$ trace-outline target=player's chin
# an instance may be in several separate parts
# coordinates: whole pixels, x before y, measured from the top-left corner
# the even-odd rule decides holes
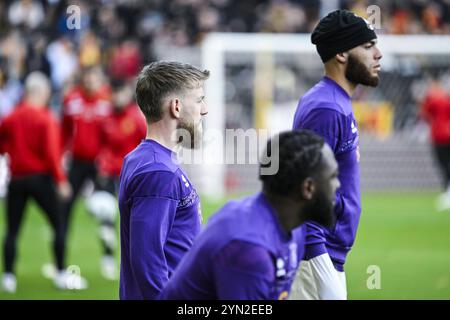
[[[365,85],[372,87],[377,87],[379,83],[379,78],[378,73],[374,73],[376,74],[372,74],[370,78],[367,79]]]
[[[195,150],[197,150],[201,148],[202,144],[202,140],[200,139],[198,140],[194,140],[192,144],[190,145],[190,149]]]
[[[190,146],[190,149],[196,150],[201,148],[202,147],[203,139],[203,135],[202,130],[198,130],[200,131],[197,131],[194,137]]]

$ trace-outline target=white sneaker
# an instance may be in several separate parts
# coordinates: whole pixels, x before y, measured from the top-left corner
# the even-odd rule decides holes
[[[82,290],[87,289],[88,285],[87,280],[84,278],[78,273],[66,271],[63,271],[58,273],[54,279],[54,284],[58,289],[63,290]]]
[[[99,229],[99,234],[100,238],[107,246],[113,250],[117,247],[117,241],[116,232],[114,228],[110,226],[101,226]]]
[[[46,278],[52,280],[56,277],[57,273],[57,270],[54,264],[50,263],[45,263],[47,264],[42,265],[41,270],[41,274]]]
[[[3,291],[7,293],[11,293],[12,294],[16,292],[17,286],[17,281],[15,275],[11,273],[4,273],[2,279],[2,291]]]
[[[441,211],[450,210],[450,195],[447,193],[442,193],[437,199],[436,203],[436,207],[437,211]]]
[[[104,278],[110,280],[117,280],[118,278],[118,274],[114,257],[112,256],[107,255],[102,257],[101,266],[101,273]]]

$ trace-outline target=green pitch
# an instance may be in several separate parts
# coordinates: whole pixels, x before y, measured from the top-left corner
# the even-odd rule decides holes
[[[363,212],[355,246],[349,256],[346,266],[349,299],[450,299],[450,212],[435,212],[433,206],[436,193],[390,193],[388,194],[366,194],[363,198]],[[97,235],[96,221],[84,211],[81,201],[77,205],[72,226],[68,256],[68,264],[79,265],[82,275],[89,281],[89,289],[78,292],[65,292],[56,290],[50,281],[41,275],[41,266],[51,260],[50,249],[50,231],[43,217],[34,205],[29,205],[19,241],[19,258],[17,262],[18,282],[18,289],[16,294],[11,295],[0,292],[0,299],[118,299],[118,283],[105,280],[100,276],[99,267],[101,251]],[[224,203],[215,203],[203,201],[203,210],[205,219]],[[4,208],[1,202],[0,217],[0,237],[3,242],[4,228]],[[380,272],[379,284],[375,280],[374,272],[378,267]],[[380,289],[368,289],[367,282],[373,285],[380,284]]]

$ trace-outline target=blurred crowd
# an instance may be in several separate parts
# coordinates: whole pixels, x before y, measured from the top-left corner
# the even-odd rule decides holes
[[[397,0],[388,1],[384,0],[349,0],[343,2],[343,7],[352,11],[362,16],[367,16],[367,8],[372,5],[376,5],[380,8],[381,20],[381,31],[390,34],[450,34],[450,0],[444,0],[431,1],[423,0],[409,0],[405,1]],[[373,14],[373,11],[369,10],[369,16]]]
[[[129,0],[66,1],[62,0],[7,0],[0,2],[0,118],[7,114],[21,97],[23,78],[32,71],[39,70],[49,76],[55,93],[52,104],[58,111],[61,92],[75,83],[82,67],[101,65],[111,81],[133,78],[144,62],[162,58],[163,53],[198,45],[206,33],[213,31],[232,32],[284,32],[293,33],[310,32],[320,17],[327,11],[338,8],[348,8],[363,16],[368,16],[367,7],[374,4],[379,6],[381,15],[381,33],[404,34],[437,34],[450,33],[450,0],[371,1],[357,0],[328,1],[310,0],[169,0]],[[80,10],[80,29],[70,29],[66,23],[72,11],[66,11],[70,5],[76,5]]]

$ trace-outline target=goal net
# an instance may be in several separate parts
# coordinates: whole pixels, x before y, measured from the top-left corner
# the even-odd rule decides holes
[[[450,36],[403,36],[383,35],[378,38],[378,45],[383,55],[381,81],[377,88],[359,87],[353,98],[354,111],[360,127],[361,141],[361,182],[363,191],[378,189],[415,190],[438,189],[441,183],[438,171],[434,163],[428,138],[428,128],[418,117],[419,108],[431,75],[436,77],[450,89]],[[203,68],[210,70],[211,75],[205,86],[206,98],[210,111],[205,120],[205,133],[212,129],[223,132],[227,129],[268,129],[271,135],[283,130],[291,129],[293,117],[299,98],[323,76],[323,66],[307,34],[243,34],[213,33],[206,37],[201,46]],[[208,196],[220,197],[228,193],[241,193],[252,192],[258,189],[257,164],[253,162],[226,161],[210,163],[206,162],[187,166],[191,177],[202,193]],[[206,145],[203,151],[209,156],[220,156],[234,152],[237,144],[213,142],[217,140],[206,138]],[[261,145],[249,142],[246,146],[246,159],[262,151]],[[268,138],[262,135],[260,140]]]

